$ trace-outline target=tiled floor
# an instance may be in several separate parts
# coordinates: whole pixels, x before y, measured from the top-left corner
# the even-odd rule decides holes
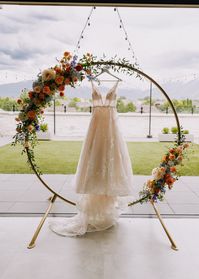
[[[48,199],[51,194],[40,182],[35,175],[23,174],[24,175],[10,174],[0,174],[0,215],[7,215],[32,214],[32,215],[44,213],[49,203]],[[173,189],[167,191],[164,202],[158,202],[158,207],[162,215],[167,215],[171,216],[176,215],[188,215],[199,216],[199,177],[181,177],[175,184]],[[43,179],[57,191],[70,200],[74,201],[78,200],[78,196],[75,192],[72,186],[73,175],[44,175]],[[70,214],[70,215],[76,213],[75,207],[58,199],[53,206],[51,213],[55,215]],[[128,208],[122,213],[125,214],[144,215],[148,216],[154,213],[153,209],[150,204],[139,204]],[[138,198],[138,194],[147,178],[147,176],[134,176],[135,185],[134,188],[134,199]]]
[[[34,217],[23,218],[19,217],[1,217],[0,222],[0,279],[31,279],[35,278],[40,279],[61,279],[65,278],[74,279],[108,279],[112,278],[117,279],[141,279],[145,278],[150,279],[185,279],[189,278],[194,279],[198,279],[199,239],[199,219],[186,219],[164,219],[168,229],[180,251],[175,251],[170,248],[170,244],[166,235],[157,219],[145,218],[120,218],[117,225],[103,232],[89,233],[81,237],[62,237],[55,234],[48,228],[48,220],[44,225],[37,240],[36,247],[30,250],[26,248],[38,223],[40,218]]]

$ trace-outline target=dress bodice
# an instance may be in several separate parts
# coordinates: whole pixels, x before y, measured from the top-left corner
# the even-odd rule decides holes
[[[105,100],[103,100],[102,96],[98,88],[94,85],[92,81],[91,80],[92,88],[92,95],[93,107],[116,107],[116,89],[119,81],[116,81],[115,85],[108,91],[106,95]]]

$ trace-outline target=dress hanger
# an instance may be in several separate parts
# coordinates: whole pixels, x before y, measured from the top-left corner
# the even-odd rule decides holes
[[[101,80],[97,78],[99,76],[103,74],[103,73],[107,73],[109,75],[113,77],[119,82],[120,82],[123,80],[121,79],[120,78],[116,76],[111,73],[110,72],[107,68],[103,68],[100,73],[95,76],[94,75],[91,79],[91,81],[94,80],[98,82],[99,85],[101,81],[102,82],[112,82],[116,80],[105,79],[103,80],[104,79]]]

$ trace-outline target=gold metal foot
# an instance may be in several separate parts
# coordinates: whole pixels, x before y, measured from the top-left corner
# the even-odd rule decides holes
[[[178,248],[176,246],[172,245],[171,244],[171,248],[176,251],[178,251]]]
[[[158,210],[153,201],[150,201],[153,207],[160,222],[163,228],[167,235],[167,237],[168,237],[171,244],[171,248],[176,251],[178,251],[178,249],[174,241],[170,235],[166,227],[160,214]]]
[[[30,249],[34,248],[35,246],[35,242],[43,225],[53,205],[54,201],[55,201],[57,196],[54,194],[52,198],[50,199],[50,203],[46,211],[39,224],[32,238],[32,239],[27,248]]]
[[[33,244],[30,243],[27,248],[30,249],[31,249],[35,247],[35,243]]]

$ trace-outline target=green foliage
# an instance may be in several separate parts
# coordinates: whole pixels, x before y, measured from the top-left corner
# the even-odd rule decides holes
[[[117,106],[117,111],[120,113],[132,112],[136,111],[136,106],[132,103],[134,102],[128,102],[126,105],[123,100],[124,100],[124,98],[120,98],[122,97],[118,98],[116,108]]]
[[[77,103],[78,102],[82,101],[81,100],[80,98],[76,97],[75,96],[72,100]]]
[[[72,98],[68,105],[70,107],[78,108],[77,107],[77,103],[81,101],[81,99],[77,97],[73,97],[75,98]]]
[[[164,134],[168,134],[169,132],[169,128],[168,127],[164,127],[162,130],[163,135]]]
[[[194,104],[193,106],[192,100],[187,98],[188,99],[182,100],[180,100],[172,99],[172,102],[177,112],[191,112],[193,107],[194,110],[195,106]],[[165,111],[166,109],[170,108],[170,106],[168,102],[169,101],[165,101],[162,105],[159,106],[159,108],[161,111]]]
[[[172,127],[171,130],[172,134],[177,134],[178,130],[178,128],[176,127]]]
[[[149,105],[150,103],[150,97],[146,96],[147,97],[144,97],[142,104],[145,105]],[[153,99],[151,101],[152,106],[154,106],[154,105],[156,101],[157,100]]]
[[[77,108],[77,105],[75,101],[73,100],[71,100],[68,105],[68,107],[72,107]]]
[[[9,111],[13,111],[13,107],[14,105],[14,109],[17,111],[19,110],[19,106],[16,101],[17,100],[8,97],[2,98],[0,96],[0,107],[2,110]]]
[[[189,130],[183,130],[183,134],[189,134]]]
[[[46,132],[48,129],[48,124],[47,123],[43,123],[40,125],[40,129],[42,132]]]

